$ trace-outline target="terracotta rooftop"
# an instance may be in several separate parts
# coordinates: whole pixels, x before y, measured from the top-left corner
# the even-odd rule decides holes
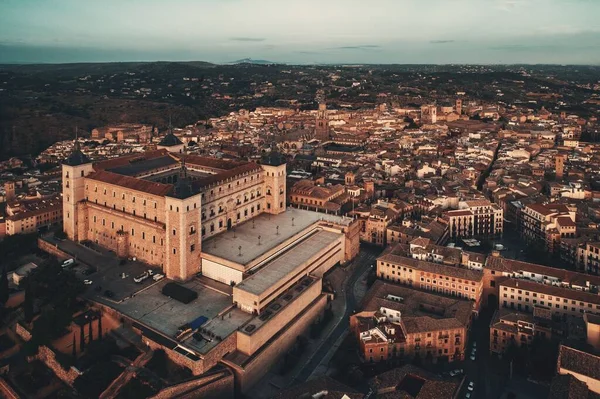
[[[393,369],[378,375],[370,380],[369,383],[377,393],[377,398],[401,398],[430,399],[451,399],[455,398],[460,387],[460,379],[441,378],[434,375],[413,365],[406,365],[400,368]]]
[[[558,370],[563,369],[585,376],[596,381],[600,381],[600,356],[578,350],[568,346],[561,345],[559,351],[557,366]]]
[[[99,170],[86,177],[87,179],[100,181],[106,183],[128,188],[147,193],[160,196],[166,196],[173,188],[173,184],[163,184],[118,174],[103,170]]]

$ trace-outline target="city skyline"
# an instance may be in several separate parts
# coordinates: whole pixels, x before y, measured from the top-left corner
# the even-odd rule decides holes
[[[447,2],[432,0],[425,5],[416,1],[332,1],[321,4],[315,1],[287,2],[285,7],[272,0],[250,1],[174,1],[168,5],[155,1],[129,1],[80,4],[71,0],[62,0],[49,4],[45,2],[4,0],[0,4],[0,63],[38,63],[136,61],[202,61],[225,63],[247,58],[294,64],[331,64],[342,63],[375,64],[397,63],[402,64],[510,64],[515,63],[600,64],[600,30],[593,21],[600,11],[600,3],[587,0],[492,0],[485,2],[466,0]]]

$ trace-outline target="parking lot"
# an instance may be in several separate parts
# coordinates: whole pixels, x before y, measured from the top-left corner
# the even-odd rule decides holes
[[[112,251],[108,251],[93,244],[86,246],[68,240],[58,241],[51,237],[45,237],[45,239],[73,257],[75,264],[72,269],[81,279],[91,281],[84,295],[87,299],[106,301],[117,303],[156,283],[151,276],[139,284],[134,282],[134,278],[149,270],[156,274],[162,272],[159,268],[151,267],[144,263],[131,260],[121,261]]]

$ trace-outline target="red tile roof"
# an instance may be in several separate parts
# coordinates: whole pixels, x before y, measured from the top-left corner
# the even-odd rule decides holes
[[[102,170],[100,170],[86,177],[91,180],[95,180],[110,184],[128,188],[138,191],[160,196],[166,196],[173,188],[173,184],[163,184],[118,174]]]

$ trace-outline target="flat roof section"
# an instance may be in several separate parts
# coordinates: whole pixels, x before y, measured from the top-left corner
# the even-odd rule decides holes
[[[340,238],[340,233],[323,230],[320,230],[298,243],[294,243],[291,248],[266,264],[260,270],[237,285],[235,288],[249,292],[255,295],[259,295],[274,285],[309,259]]]
[[[198,293],[198,298],[188,304],[184,304],[162,294],[162,288],[171,281],[164,279],[147,289],[136,293],[133,297],[126,299],[122,302],[109,305],[127,316],[173,339],[179,327],[196,319],[201,316],[205,316],[210,320],[231,305],[231,298],[206,287],[194,280],[180,284]]]
[[[240,225],[235,226],[235,234],[233,229],[222,233],[203,241],[202,252],[240,264],[245,265],[249,263],[320,220],[331,221],[343,224],[349,223],[353,219],[293,208],[289,208],[284,212],[278,215],[271,215],[263,213],[252,219]],[[258,235],[261,235],[261,246],[258,245]],[[239,246],[241,246],[241,256],[239,256]],[[277,234],[277,226],[279,226],[279,234]],[[294,220],[292,226],[292,217]]]

